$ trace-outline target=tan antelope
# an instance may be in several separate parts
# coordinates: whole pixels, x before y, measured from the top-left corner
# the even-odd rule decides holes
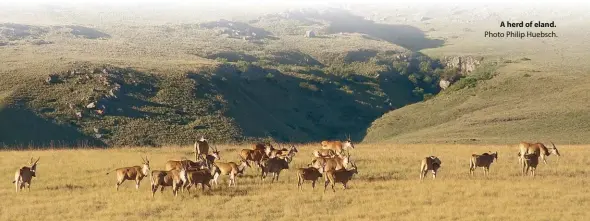
[[[352,169],[348,170],[347,169],[335,171],[335,170],[324,171],[325,178],[324,191],[325,192],[328,185],[331,184],[331,185],[333,192],[335,192],[334,185],[335,187],[335,183],[342,183],[345,190],[346,188],[347,190],[347,184],[352,178],[354,174],[358,174],[358,170],[356,164],[353,162],[351,162]]]
[[[476,167],[480,167],[484,170],[484,175],[487,176],[489,175],[489,169],[494,160],[497,160],[498,156],[497,152],[493,152],[495,153],[484,153],[480,155],[474,154],[473,153],[470,159],[470,175],[473,175],[476,168]]]
[[[150,175],[152,195],[153,198],[159,186],[161,191],[163,194],[164,187],[168,186],[172,186],[172,191],[175,197],[177,196],[178,190],[183,187],[184,181],[188,180],[187,176],[187,172],[188,165],[182,163],[182,167],[179,169],[175,169],[167,171],[163,171],[157,170],[151,171]]]
[[[345,149],[346,151],[349,147],[350,148],[354,149],[354,146],[350,138],[350,136],[347,136],[347,139],[344,141],[331,141],[325,140],[321,142],[322,149],[331,149],[335,151],[337,155],[338,154],[342,154]]]
[[[186,159],[185,160],[184,156],[182,160],[168,160],[165,165],[165,170],[167,171],[177,169],[175,170],[180,170],[185,164],[190,169],[200,169],[207,168],[207,165],[204,159],[201,158],[200,160],[196,162]]]
[[[344,170],[350,161],[350,155],[347,154],[346,156],[338,156],[331,158],[325,158],[321,157],[315,158],[312,161],[308,166],[313,167],[317,169],[323,168],[324,171],[335,170]]]
[[[538,156],[540,156],[544,163],[547,164],[546,160],[546,156],[550,156],[548,155],[553,154],[558,157],[561,155],[555,145],[551,142],[552,146],[551,148],[547,148],[544,144],[540,143],[534,143],[520,142],[519,145],[519,154],[520,158],[519,161],[523,161],[523,156],[529,154],[535,154]]]
[[[334,150],[330,149],[318,149],[313,151],[313,156],[317,158],[321,157],[326,158],[332,158],[337,156],[336,152]]]
[[[245,160],[241,159],[240,165],[234,162],[214,162],[213,167],[214,165],[213,174],[213,183],[218,186],[218,181],[217,181],[220,175],[228,175],[229,177],[229,185],[231,188],[232,184],[235,186],[237,185],[236,180],[237,175],[239,174],[243,174],[244,171],[246,167],[251,167],[249,163]]]
[[[142,165],[140,166],[125,167],[116,169],[110,172],[107,172],[106,175],[107,175],[114,171],[115,172],[117,181],[116,186],[116,190],[118,191],[120,185],[126,180],[134,180],[136,184],[136,188],[138,191],[140,184],[140,183],[144,177],[148,176],[150,170],[149,161],[147,157],[144,158],[146,159],[142,158]]]
[[[312,189],[315,189],[315,185],[320,176],[321,177],[322,177],[322,173],[324,173],[323,168],[325,167],[320,167],[319,171],[317,168],[312,167],[309,167],[305,168],[298,168],[297,171],[298,185],[298,189],[301,190],[303,185],[304,181],[308,180],[312,182]]]
[[[522,163],[522,174],[523,176],[527,175],[530,168],[531,174],[534,178],[537,165],[538,167],[539,160],[539,156],[535,154],[527,154],[525,155],[524,155]]]
[[[213,178],[213,174],[212,176],[210,169],[206,169],[198,170],[193,169],[191,170],[187,170],[187,179],[189,180],[184,181],[184,186],[187,190],[190,195],[190,188],[194,185],[195,185],[195,189],[197,184],[201,184],[202,189],[203,193],[205,190],[205,186],[209,187],[209,190],[211,190],[211,186],[210,183]]]
[[[270,173],[272,174],[272,178],[271,182],[275,181],[276,178],[277,182],[281,171],[284,169],[289,169],[289,163],[290,161],[288,156],[284,158],[275,157],[277,158],[270,158],[262,162],[261,175],[261,180],[265,179],[267,174]]]
[[[420,180],[422,181],[426,174],[429,170],[432,171],[433,177],[434,180],[436,177],[437,170],[440,168],[441,164],[441,160],[438,158],[434,156],[428,156],[430,157],[426,157],[421,161],[420,172]]]
[[[207,139],[204,138],[204,136],[202,136],[194,143],[194,147],[195,161],[199,161],[199,155],[203,156],[204,158],[208,153],[209,155],[209,145]]]
[[[15,174],[13,183],[15,183],[16,192],[18,193],[18,191],[24,188],[26,183],[29,191],[30,191],[31,182],[33,177],[36,177],[36,167],[40,157],[38,157],[38,159],[33,162],[33,158],[31,158],[29,164],[31,166],[24,166],[19,169],[15,172]]]

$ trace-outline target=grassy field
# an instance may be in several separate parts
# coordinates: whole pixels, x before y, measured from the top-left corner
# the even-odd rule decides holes
[[[248,169],[244,177],[238,177],[236,188],[227,188],[227,178],[223,176],[220,186],[204,193],[182,193],[175,199],[168,187],[163,195],[158,192],[153,200],[150,195],[148,179],[143,181],[139,191],[128,181],[121,186],[119,192],[115,192],[115,176],[106,172],[114,168],[139,164],[141,155],[150,157],[152,169],[162,169],[166,160],[192,156],[189,147],[91,149],[61,150],[2,151],[0,155],[0,172],[5,179],[0,186],[0,220],[199,220],[203,219],[228,220],[312,220],[320,219],[389,220],[586,220],[590,215],[586,208],[589,203],[590,194],[587,190],[590,170],[587,166],[590,162],[587,157],[590,153],[589,146],[557,144],[562,156],[558,162],[554,156],[548,157],[548,165],[539,165],[536,178],[519,176],[515,145],[405,145],[382,143],[378,144],[358,144],[351,152],[352,160],[356,162],[359,172],[349,184],[350,189],[343,191],[340,185],[335,192],[322,193],[322,188],[312,189],[308,182],[301,193],[297,191],[294,169],[307,164],[311,158],[311,152],[318,144],[303,145],[288,170],[283,172],[278,183],[271,184],[269,179],[262,183],[255,169]],[[31,192],[15,193],[11,181],[15,170],[33,156],[39,156],[38,177],[34,178]],[[468,164],[470,154],[498,150],[500,159],[491,166],[490,178],[484,178],[478,168],[475,178],[468,176]],[[418,170],[421,158],[435,154],[443,161],[437,180],[427,179],[420,183]],[[220,145],[222,161],[237,160],[236,151],[247,146]]]

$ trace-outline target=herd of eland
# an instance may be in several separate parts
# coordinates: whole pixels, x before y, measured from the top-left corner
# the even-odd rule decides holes
[[[190,187],[200,184],[204,192],[206,185],[211,191],[211,184],[218,185],[219,176],[228,176],[229,187],[237,186],[237,178],[253,165],[257,167],[260,172],[260,179],[264,180],[269,174],[272,178],[271,182],[278,181],[281,171],[288,169],[292,160],[299,151],[295,145],[276,148],[269,143],[256,143],[251,148],[243,149],[238,152],[238,162],[221,162],[220,152],[214,145],[210,146],[206,138],[202,136],[194,143],[194,161],[183,158],[179,160],[168,160],[164,165],[165,170],[152,170],[148,157],[142,157],[142,165],[123,167],[109,171],[107,175],[114,172],[116,176],[116,191],[125,180],[135,181],[135,186],[138,190],[142,180],[149,176],[152,198],[159,188],[161,192],[167,187],[171,187],[173,195],[177,196],[179,191],[187,190],[190,194]],[[306,167],[296,169],[297,185],[301,191],[304,181],[311,181],[312,189],[321,176],[324,180],[324,193],[330,184],[333,191],[336,183],[341,183],[344,189],[347,189],[347,184],[358,171],[356,164],[350,158],[350,150],[355,148],[349,136],[345,141],[321,141],[321,147],[312,151],[313,158]],[[549,147],[541,143],[519,142],[518,147],[519,151],[517,155],[522,171],[522,176],[526,176],[530,171],[532,176],[535,176],[535,170],[539,162],[539,157],[547,165],[546,157],[550,155],[561,156],[553,141]],[[26,183],[30,192],[32,178],[36,176],[37,165],[40,160],[31,158],[29,165],[21,167],[16,171],[14,181],[16,192],[24,188]],[[498,152],[479,154],[472,154],[469,158],[469,174],[473,175],[477,167],[482,168],[484,175],[488,177],[491,164],[498,159]],[[431,172],[434,180],[443,161],[437,156],[428,156],[421,159],[420,166],[420,182],[424,179],[429,170]]]

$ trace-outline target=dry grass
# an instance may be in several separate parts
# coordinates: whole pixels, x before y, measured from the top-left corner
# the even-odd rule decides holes
[[[0,158],[0,173],[5,175],[0,190],[0,220],[162,220],[199,220],[204,219],[227,220],[309,220],[338,218],[360,220],[585,220],[590,215],[586,209],[590,198],[590,194],[587,190],[589,167],[584,167],[590,163],[587,157],[590,153],[588,146],[558,145],[563,158],[558,163],[553,156],[549,156],[549,165],[539,165],[537,178],[519,176],[515,147],[506,145],[489,146],[436,145],[359,144],[351,153],[359,168],[359,174],[353,178],[349,190],[344,191],[338,185],[336,193],[328,192],[322,194],[322,188],[312,190],[308,182],[301,193],[297,191],[294,168],[304,165],[311,159],[311,151],[316,145],[304,145],[288,170],[283,173],[278,183],[270,184],[270,179],[262,185],[255,170],[249,170],[244,177],[238,178],[238,188],[227,188],[227,178],[223,177],[220,187],[205,193],[180,194],[178,198],[174,199],[169,188],[163,194],[157,193],[155,199],[151,199],[148,180],[144,180],[140,190],[136,191],[132,182],[124,183],[119,192],[115,192],[115,175],[104,175],[107,171],[118,167],[139,164],[141,155],[147,155],[151,160],[153,169],[162,169],[166,160],[185,156],[190,158],[190,148],[117,148],[106,150],[54,150],[32,151],[3,151]],[[34,179],[31,192],[14,193],[14,187],[10,184],[14,171],[31,156],[39,156],[38,177]],[[468,161],[470,154],[488,151],[499,151],[499,161],[492,165],[489,179],[483,178],[479,169],[474,179],[468,176]],[[443,163],[437,180],[428,179],[420,184],[418,169],[420,159],[431,154],[439,156]],[[236,150],[246,146],[222,146],[222,161],[236,160]]]

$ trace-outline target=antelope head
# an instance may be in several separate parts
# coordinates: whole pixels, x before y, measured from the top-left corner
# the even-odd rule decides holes
[[[200,142],[204,142],[208,140],[204,138],[205,137],[201,135],[201,137],[197,140]]]
[[[142,173],[144,174],[148,174],[150,170],[149,161],[146,155],[145,160],[142,156]]]
[[[356,164],[354,162],[350,162],[351,164],[352,169],[348,170],[352,172],[354,173],[352,174],[358,174],[358,170]]]
[[[32,174],[31,174],[34,178],[36,175],[36,167],[38,162],[40,158],[39,156],[37,160],[33,162],[33,158],[30,159],[30,163],[31,167],[30,167],[31,169],[30,170]]]
[[[213,149],[212,153],[211,155],[215,157],[216,160],[220,160],[220,153],[215,145],[212,145]]]
[[[251,165],[247,162],[247,160],[243,159],[243,158],[239,160],[242,162],[238,165],[238,174],[243,174],[246,167],[250,167],[251,169]]]
[[[553,142],[551,142],[552,146],[552,148],[550,148],[550,152],[549,153],[556,155],[558,158],[560,155],[560,154],[558,150]]]
[[[354,149],[354,144],[352,142],[350,135],[347,135],[347,137],[345,141],[343,143],[343,149],[346,149],[350,147],[350,148]]]

